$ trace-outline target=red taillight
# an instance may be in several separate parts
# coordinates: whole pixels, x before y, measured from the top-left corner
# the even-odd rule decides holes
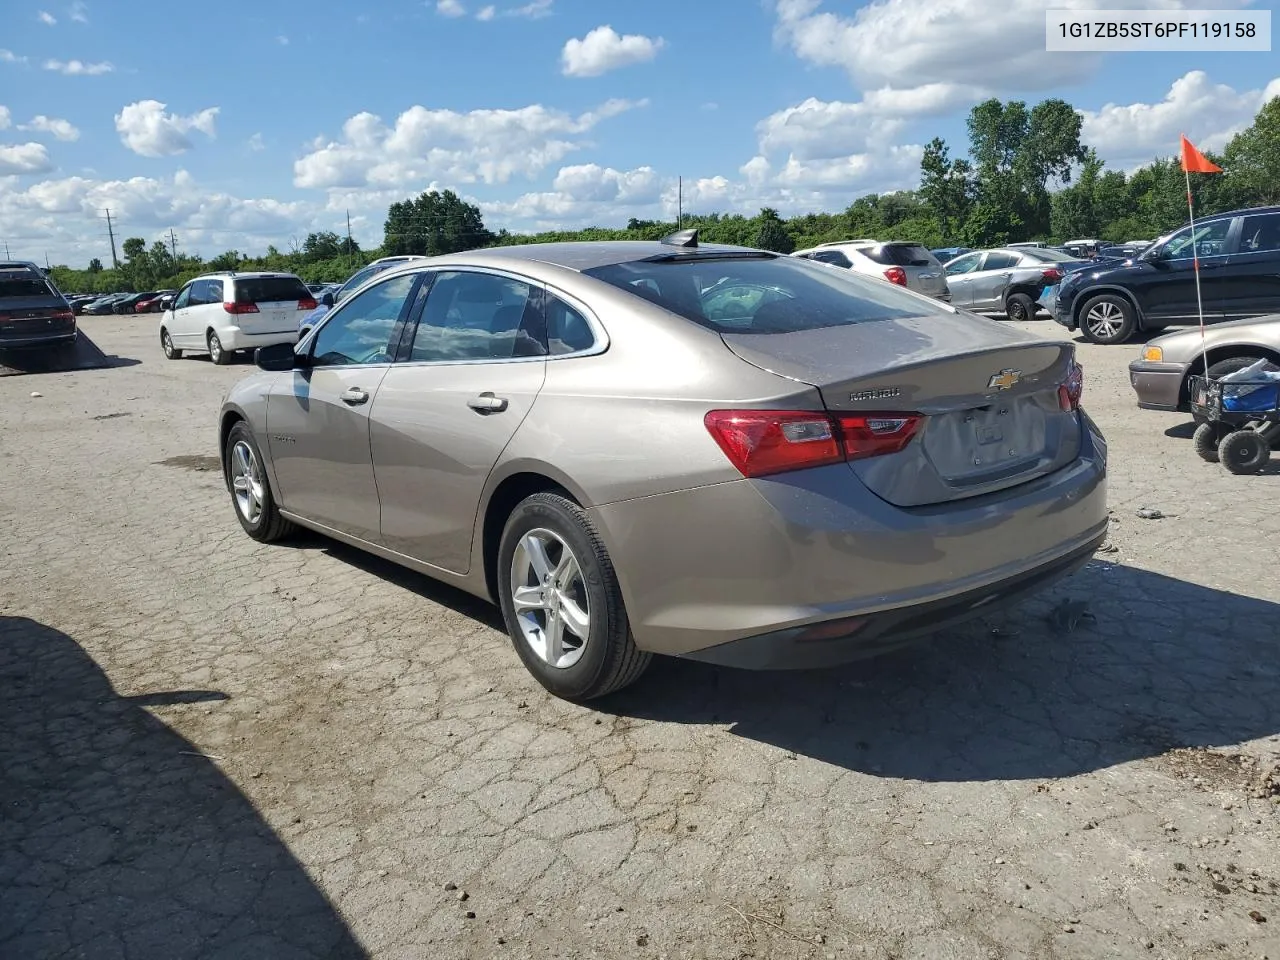
[[[229,314],[235,315],[259,313],[257,305],[253,303],[224,302],[223,305],[225,311]]]
[[[1066,380],[1058,389],[1060,407],[1065,412],[1075,411],[1079,409],[1083,391],[1083,368],[1076,362],[1072,361]]]
[[[743,410],[715,410],[705,414],[704,423],[714,439],[737,469],[746,477],[757,477],[897,452],[905,447],[917,431],[922,418],[912,414],[887,414],[834,415],[805,411]]]
[[[74,320],[75,315],[72,310],[68,309],[64,310],[59,310],[54,312],[52,316],[54,320]]]
[[[1044,271],[1042,277],[1045,282],[1051,284],[1061,281],[1064,275],[1061,271],[1056,268],[1049,268]]]
[[[907,286],[907,276],[905,270],[899,266],[893,266],[884,271],[885,278],[891,283],[904,286]]]
[[[318,305],[316,300],[312,298],[303,298],[298,300],[297,309],[301,311],[311,311],[317,309]]]

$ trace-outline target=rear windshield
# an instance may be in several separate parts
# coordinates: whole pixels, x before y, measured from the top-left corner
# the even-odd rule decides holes
[[[311,294],[306,287],[299,279],[292,277],[261,277],[257,278],[237,278],[235,285],[236,289],[236,302],[243,303],[294,301],[301,299],[311,299]]]
[[[862,248],[859,252],[880,265],[913,266],[921,267],[936,264],[936,259],[928,249],[918,244],[884,244],[877,247]]]
[[[720,333],[773,334],[950,312],[880,279],[837,270],[796,257],[763,258],[713,258],[678,261],[639,261],[592,268],[583,273],[650,301],[678,315]]]
[[[44,280],[25,277],[14,279],[0,277],[0,299],[57,296],[49,284]]]
[[[1068,252],[1055,250],[1047,248],[1019,248],[1019,254],[1043,262],[1073,262],[1079,260],[1080,258]]]

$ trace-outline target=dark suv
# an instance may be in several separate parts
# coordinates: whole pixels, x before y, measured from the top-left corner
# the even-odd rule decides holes
[[[38,346],[77,339],[77,324],[71,307],[38,266],[28,262],[0,262],[0,348]]]
[[[1211,215],[1196,221],[1194,242],[1190,225],[1155,241],[1132,260],[1102,262],[1096,269],[1068,273],[1058,292],[1054,319],[1070,329],[1079,329],[1089,341],[1101,344],[1125,343],[1140,331],[1199,322],[1194,257],[1199,256],[1201,292],[1205,322],[1210,323],[1280,312],[1280,207],[1263,207]]]

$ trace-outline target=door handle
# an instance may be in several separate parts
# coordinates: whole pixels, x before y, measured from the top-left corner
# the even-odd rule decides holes
[[[359,387],[351,387],[338,396],[343,402],[352,405],[358,405],[367,402],[370,395]]]
[[[509,401],[505,398],[496,397],[493,392],[485,392],[468,400],[467,405],[472,409],[483,414],[487,414],[505,411]]]

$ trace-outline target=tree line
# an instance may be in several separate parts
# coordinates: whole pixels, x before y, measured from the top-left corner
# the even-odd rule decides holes
[[[769,207],[752,216],[715,213],[683,216],[679,228],[698,228],[704,241],[756,247],[784,253],[825,242],[864,237],[915,241],[930,247],[957,246],[986,247],[1029,239],[1057,243],[1083,237],[1119,242],[1155,238],[1186,221],[1185,182],[1177,158],[1159,158],[1131,173],[1108,169],[1081,137],[1082,117],[1065,100],[1049,99],[1029,108],[1025,102],[991,99],[974,107],[967,121],[967,155],[954,157],[950,144],[937,137],[925,147],[917,189],[863,196],[838,213],[808,213],[785,219]],[[390,204],[381,247],[364,251],[353,240],[333,232],[313,232],[286,253],[273,246],[257,257],[231,249],[209,259],[178,252],[158,240],[149,247],[143,238],[126,239],[119,269],[108,269],[96,258],[83,271],[55,265],[53,275],[61,290],[86,293],[177,288],[197,274],[217,270],[294,272],[307,282],[340,282],[376,257],[400,254],[437,255],[488,246],[552,241],[659,239],[678,228],[675,222],[631,218],[624,227],[521,234],[489,230],[478,208],[445,189]],[[1232,137],[1221,153],[1204,152],[1226,172],[1196,178],[1196,209],[1205,214],[1237,208],[1280,203],[1280,99],[1265,103],[1250,126]]]

